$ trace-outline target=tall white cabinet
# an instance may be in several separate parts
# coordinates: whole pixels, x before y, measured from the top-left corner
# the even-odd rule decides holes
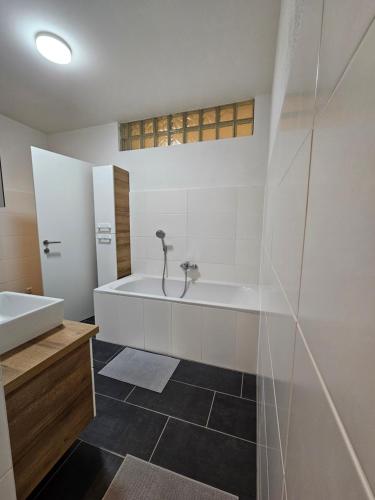
[[[93,180],[95,215],[95,223],[98,281],[99,286],[129,275],[131,274],[130,246],[129,188],[129,172],[112,165],[93,167]]]

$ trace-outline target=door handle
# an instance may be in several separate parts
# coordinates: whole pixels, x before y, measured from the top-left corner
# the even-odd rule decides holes
[[[60,244],[63,242],[59,241],[54,241],[44,240],[43,243],[46,247],[47,246],[50,244]]]
[[[46,254],[50,253],[50,250],[48,246],[51,244],[60,244],[63,242],[59,241],[54,241],[44,240],[43,243],[43,245],[45,245],[44,253]]]

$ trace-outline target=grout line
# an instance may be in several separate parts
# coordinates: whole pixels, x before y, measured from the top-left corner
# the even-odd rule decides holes
[[[149,459],[148,462],[151,462],[151,460],[155,452],[158,445],[165,430],[170,419],[169,415],[165,424],[157,441]]]
[[[275,385],[274,378],[275,380],[274,374],[272,357],[271,352],[270,342],[267,323],[267,315],[265,319],[266,321],[266,329],[265,334],[267,335],[266,340],[267,342],[268,354],[270,361],[271,377],[272,389],[272,393],[275,404],[276,421],[277,433],[279,447],[281,459],[281,464],[283,477],[285,477],[286,461],[285,450],[283,450],[282,442],[281,438],[280,423],[279,412],[276,395]]]
[[[209,413],[207,418],[206,427],[207,429],[209,421],[211,414],[215,398],[216,392],[214,392],[210,408]]]
[[[128,399],[133,392],[137,386],[134,385],[134,386],[123,401],[123,402],[127,402],[128,400]]]
[[[257,443],[253,441],[234,435],[227,433],[223,431],[202,425],[173,415],[169,415],[165,413],[136,404],[132,403],[132,402],[115,398],[114,397],[99,393],[96,393],[97,395],[122,403],[133,406],[167,417],[189,424],[193,425],[212,431],[231,437],[237,439],[256,445]],[[263,446],[260,443],[259,446]]]
[[[47,481],[46,483],[37,494],[36,499],[38,498],[49,484],[51,481],[62,468],[69,459],[77,449],[80,445],[82,440],[78,439],[79,442],[74,447],[63,462],[60,464],[56,470]]]
[[[241,384],[241,389],[240,396],[242,399],[243,395],[243,391],[244,377],[244,373],[242,373]]]
[[[373,16],[367,27],[364,31],[359,41],[351,54],[350,53],[349,59],[346,64],[334,87],[328,96],[326,101],[321,108],[316,111],[316,116],[323,114],[328,106],[331,102],[337,91],[351,67],[364,42],[372,26],[375,21],[375,16]]]
[[[252,399],[237,395],[232,394],[217,390],[203,387],[201,386],[196,385],[181,381],[171,378],[170,381],[176,382],[182,384],[201,389],[208,391],[214,392],[225,395],[241,399],[243,399],[257,403],[257,401]]]
[[[351,441],[344,424],[336,407],[325,381],[315,360],[305,337],[299,324],[297,324],[298,333],[300,337],[312,366],[315,372],[315,374],[320,384],[321,388],[332,414],[334,420],[338,429],[338,431],[341,436],[350,458],[353,463],[354,468],[356,472],[368,499],[374,500],[375,498],[370,485],[369,481]]]
[[[232,435],[228,433],[215,429],[209,427],[205,427],[204,425],[189,421],[179,417],[170,415],[142,406],[129,402],[124,403],[126,404],[140,408],[150,412],[154,413],[176,420],[208,430],[214,432],[230,437],[236,439],[255,445],[257,444],[256,442],[237,436]]]
[[[125,402],[124,400],[107,395],[99,392],[95,392],[95,394],[100,396],[104,397],[120,402]]]

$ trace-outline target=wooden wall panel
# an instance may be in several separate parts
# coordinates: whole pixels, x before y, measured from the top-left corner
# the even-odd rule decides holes
[[[117,167],[114,167],[114,181],[115,203],[116,238],[117,264],[117,279],[121,278],[131,274],[131,260],[130,237],[130,221],[129,198],[129,173],[126,171]]]

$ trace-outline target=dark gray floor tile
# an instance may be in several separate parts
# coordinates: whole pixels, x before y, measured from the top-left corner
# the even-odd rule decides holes
[[[257,406],[255,402],[237,397],[216,393],[208,425],[208,427],[248,440],[256,442],[256,422]]]
[[[128,453],[142,459],[148,460],[167,420],[165,416],[112,399],[102,396],[96,395],[97,415],[81,434],[81,438],[85,441],[91,444],[114,452],[124,456]]]
[[[171,379],[202,387],[239,396],[241,392],[242,374],[239,372],[207,365],[191,361],[181,360]]]
[[[121,464],[123,459],[108,452],[104,451],[85,443],[81,443],[57,471],[43,486],[44,486],[39,492],[35,491],[36,496],[29,497],[29,499],[34,498],[40,500],[98,500],[102,499],[112,480]]]
[[[103,341],[95,339],[92,339],[93,352],[93,356],[94,360],[101,362],[106,363],[116,354],[120,352],[124,349],[124,346]]]
[[[242,397],[250,399],[254,401],[256,401],[257,388],[257,380],[256,375],[252,374],[244,374],[242,393]]]
[[[95,384],[95,391],[96,393],[112,397],[123,401],[128,395],[130,393],[134,386],[125,382],[119,381],[115,379],[96,373],[94,374]]]
[[[205,425],[208,417],[214,392],[194,387],[177,382],[169,381],[165,387],[162,393],[158,393],[137,387],[129,397],[128,402],[133,403],[163,413],[190,421],[198,424]]]
[[[256,445],[201,427],[171,418],[167,425],[153,456],[151,461],[156,464],[186,476],[239,496],[243,500],[256,498]]]
[[[94,359],[93,362],[94,373],[96,373],[100,371],[106,364],[106,363],[98,361]]]

